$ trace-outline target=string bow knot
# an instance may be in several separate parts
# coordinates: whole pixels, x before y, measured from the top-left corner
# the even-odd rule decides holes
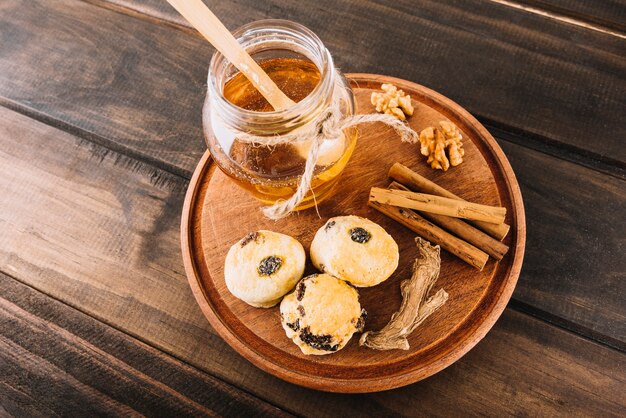
[[[334,87],[331,103],[324,111],[319,114],[313,122],[308,125],[312,128],[299,130],[293,133],[271,136],[258,136],[247,133],[241,133],[236,136],[238,140],[265,146],[290,143],[303,143],[311,140],[311,146],[307,155],[304,172],[301,177],[296,192],[288,199],[277,200],[273,205],[262,208],[264,215],[271,219],[277,220],[287,216],[300,204],[309,191],[313,193],[311,186],[315,167],[319,158],[320,147],[323,142],[329,140],[341,140],[344,131],[354,126],[365,123],[381,122],[393,128],[403,142],[414,143],[419,142],[417,133],[405,123],[388,114],[369,114],[346,116],[344,117],[341,111],[343,98],[341,92],[345,90],[345,85],[340,75],[336,74],[337,82]]]

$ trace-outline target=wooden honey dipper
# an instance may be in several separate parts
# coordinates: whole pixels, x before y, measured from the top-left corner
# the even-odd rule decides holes
[[[231,33],[207,6],[200,0],[167,0],[178,12],[242,73],[272,106],[275,111],[287,109],[296,103],[287,97],[239,43]]]

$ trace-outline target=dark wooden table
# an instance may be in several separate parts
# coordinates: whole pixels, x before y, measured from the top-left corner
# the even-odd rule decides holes
[[[261,18],[285,18],[301,22],[321,36],[343,71],[380,73],[412,80],[441,92],[467,108],[492,132],[512,163],[524,195],[528,232],[525,263],[513,299],[489,335],[460,361],[429,379],[401,389],[366,395],[336,395],[304,389],[274,378],[249,364],[214,333],[196,305],[183,271],[179,235],[180,211],[189,178],[204,149],[200,113],[212,48],[162,0],[1,0],[0,9],[0,415],[33,416],[66,415],[290,415],[340,416],[433,415],[623,416],[626,410],[626,2],[622,0],[578,0],[336,1],[241,0],[208,2],[230,29]]]

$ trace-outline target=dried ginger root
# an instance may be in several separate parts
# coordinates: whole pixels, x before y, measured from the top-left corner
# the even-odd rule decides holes
[[[403,121],[406,120],[406,116],[413,115],[414,109],[411,103],[410,95],[406,95],[403,90],[396,89],[398,88],[391,84],[382,84],[381,87],[384,93],[374,92],[371,95],[371,103],[376,107],[376,111],[394,116],[398,119]]]
[[[420,150],[421,154],[428,157],[427,163],[434,169],[440,169],[446,172],[450,166],[457,166],[463,162],[464,151],[462,147],[462,136],[458,128],[453,124],[447,121],[441,121],[439,129],[431,127],[426,128],[421,131],[419,138],[421,145]],[[448,153],[446,156],[446,149]]]
[[[399,311],[393,314],[389,323],[379,331],[370,331],[363,333],[358,344],[374,349],[380,350],[401,349],[406,350],[410,348],[407,337],[434,312],[447,301],[448,295],[442,288],[432,296],[427,298],[439,275],[440,267],[440,247],[431,245],[427,240],[417,237],[416,242],[419,254],[413,265],[413,274],[411,278],[401,283],[402,302]]]

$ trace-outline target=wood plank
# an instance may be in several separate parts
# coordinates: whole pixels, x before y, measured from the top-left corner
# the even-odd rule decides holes
[[[14,415],[74,415],[204,415],[289,416],[279,409],[136,340],[98,321],[0,273],[0,366],[4,390],[0,390],[0,403]]]
[[[547,312],[553,321],[588,336],[593,335],[609,344],[626,352],[626,310],[623,302],[626,297],[626,223],[626,181],[591,170],[556,158],[552,158],[503,141],[501,145],[510,160],[521,188],[526,211],[527,233],[525,260],[520,279],[513,297],[516,301],[529,305],[540,311],[534,313],[544,317]]]
[[[570,125],[575,124],[581,98],[601,94],[596,85],[578,86],[577,98],[566,99],[567,82],[581,76],[581,72],[604,72],[607,67],[591,69],[591,61],[582,63],[575,51],[583,52],[590,48],[606,50],[606,57],[622,69],[613,75],[623,74],[626,63],[621,52],[626,46],[626,40],[616,40],[609,36],[593,36],[585,30],[548,18],[521,12],[501,4],[489,4],[491,0],[481,0],[452,5],[441,2],[420,2],[419,9],[409,0],[380,6],[372,2],[358,1],[339,7],[340,18],[328,19],[327,11],[337,9],[335,2],[316,2],[315,6],[306,6],[283,0],[271,0],[261,9],[254,0],[241,1],[224,1],[211,5],[231,29],[254,20],[272,18],[287,18],[303,23],[315,31],[329,47],[341,69],[347,72],[371,72],[396,76],[418,82],[443,93],[467,108],[483,122],[525,133],[537,135],[539,139],[575,146],[586,154],[590,149],[588,141],[577,141],[570,136],[576,134]],[[166,4],[157,0],[87,0],[104,7],[147,15],[193,31],[185,20]],[[622,0],[610,0],[601,6],[569,0],[528,0],[535,1],[572,3],[571,9],[603,9],[603,14],[619,19],[626,7]],[[626,108],[626,103],[620,99],[626,92],[626,83],[620,82],[616,85],[621,93],[615,97],[622,114]],[[541,112],[533,113],[542,106],[551,113],[542,130],[534,129],[538,119],[547,115]],[[559,106],[572,99],[566,114],[555,115],[552,103]],[[624,164],[626,151],[616,155],[600,154]],[[368,28],[357,32],[364,38],[356,44],[353,38],[355,28]],[[455,71],[449,72],[445,68],[470,70],[459,76]],[[372,23],[388,36],[376,36]],[[502,89],[485,89],[485,85],[494,82]],[[411,35],[428,42],[422,45],[410,39]],[[398,73],[398,57],[407,57],[400,63],[404,72]],[[522,108],[528,119],[516,121]],[[569,138],[555,131],[567,128]],[[505,101],[522,99],[529,107],[520,102],[509,104]],[[389,47],[402,49],[395,55],[389,52]],[[595,114],[601,120],[606,119],[607,113]],[[508,110],[494,108],[494,104],[507,106]],[[620,126],[621,115],[616,115],[615,122]],[[487,63],[482,58],[489,54],[491,62]],[[487,38],[492,38],[497,45],[492,45]],[[451,83],[457,83],[458,90],[453,89]],[[499,66],[494,74],[492,65]],[[550,74],[558,74],[558,81]],[[504,90],[509,97],[501,97]]]
[[[478,411],[561,414],[570,410],[589,415],[617,413],[623,400],[616,395],[624,384],[618,363],[623,361],[623,355],[519,313],[508,311],[485,340],[458,363],[432,378],[410,387],[368,396],[340,396],[305,390],[278,380],[260,371],[237,355],[215,334],[201,314],[188,287],[183,271],[179,245],[179,218],[186,181],[5,109],[0,109],[0,195],[12,198],[0,200],[0,270],[149,344],[291,412],[315,411],[322,416],[355,413],[395,413],[403,411],[422,411],[436,415],[466,412],[470,407]],[[567,276],[586,306],[591,306],[609,316],[611,309],[622,312],[623,306],[609,306],[612,298],[596,281],[611,272],[599,263],[595,276]],[[584,175],[576,177],[581,194],[597,193],[597,182],[587,183]],[[484,388],[496,388],[493,393],[506,393],[508,397],[486,396]],[[583,207],[564,217],[577,223]],[[595,236],[617,234],[613,229],[590,232]],[[563,299],[559,294],[549,301],[547,291],[544,303],[560,303]],[[527,267],[546,260],[528,257]],[[567,246],[569,237],[553,234]],[[545,157],[544,165],[550,167],[553,159]],[[578,306],[571,306],[572,311],[584,314]],[[616,326],[618,319],[612,319],[606,324]],[[563,197],[576,201],[580,195]],[[555,308],[547,305],[540,308],[547,311]]]
[[[256,1],[220,2],[217,12],[231,29],[250,20],[271,16],[294,19],[310,27],[323,38],[343,70],[389,74],[413,80],[446,94],[492,125],[524,131],[528,135],[624,166],[626,155],[622,142],[626,129],[622,121],[626,91],[625,40],[563,24],[486,1],[478,0],[452,4],[431,0],[416,7],[406,0],[387,7],[370,2],[337,4],[326,0],[309,5],[281,0],[274,0],[259,8]],[[203,150],[200,113],[211,46],[201,39],[163,25],[153,25],[154,18],[142,19],[115,12],[81,2],[36,0],[24,9],[16,2],[6,2],[1,6],[0,35],[4,40],[0,57],[0,102],[122,152],[157,164],[169,171],[188,176]],[[140,11],[158,10],[169,17],[174,11],[162,1],[142,0]],[[122,6],[132,7],[134,2],[118,0]],[[603,140],[590,140],[601,132]]]
[[[206,84],[206,71],[212,50],[206,41],[78,1],[65,0],[43,1],[37,0],[29,3],[29,8],[12,1],[0,3],[0,39],[4,39],[0,47],[0,103],[47,121],[95,142],[154,163],[169,171],[188,176],[204,149],[200,115]]]
[[[283,412],[229,386],[25,285],[0,273],[0,343],[1,403],[8,414],[34,416],[102,414],[148,415],[163,414],[191,415],[234,414],[238,416],[287,416]],[[367,403],[371,413],[390,415],[418,415],[447,416],[471,412],[475,414],[538,414],[556,416],[595,414],[617,416],[624,403],[620,396],[620,388],[626,381],[626,375],[612,368],[623,364],[625,356],[513,311],[507,311],[492,333],[461,361],[430,379],[401,389],[368,395],[340,395],[322,394],[323,400],[340,411],[354,402]],[[548,359],[552,367],[542,371],[535,357]],[[487,394],[506,393],[502,398]],[[312,410],[299,411],[310,415]]]
[[[601,25],[609,29],[626,32],[626,2],[623,0],[599,0],[591,1],[569,0],[518,0],[517,2],[527,6],[540,9],[550,13],[554,13],[589,23]]]

